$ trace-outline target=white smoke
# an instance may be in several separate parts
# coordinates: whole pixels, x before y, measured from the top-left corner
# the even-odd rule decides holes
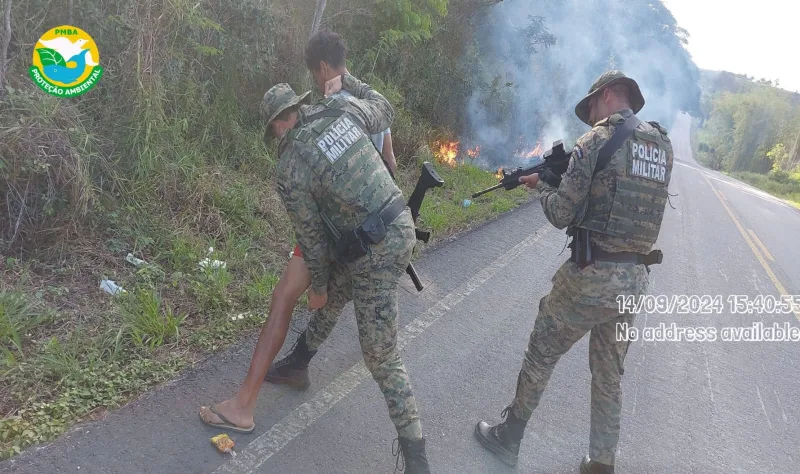
[[[490,168],[506,165],[518,166],[519,158],[512,156],[520,134],[533,143],[541,139],[542,150],[547,150],[555,140],[564,140],[564,146],[570,149],[576,138],[589,129],[574,114],[575,105],[587,94],[589,88],[599,75],[610,69],[618,69],[637,81],[645,98],[645,106],[637,115],[644,120],[657,121],[669,128],[678,111],[692,106],[699,96],[697,67],[673,34],[663,35],[664,24],[675,21],[659,0],[542,0],[535,2],[507,0],[491,8],[485,23],[478,32],[478,41],[484,63],[482,75],[487,68],[500,77],[496,84],[512,83],[512,87],[499,87],[505,92],[496,94],[497,87],[489,87],[492,78],[476,77],[485,86],[474,89],[468,108],[469,138],[490,151],[475,163]],[[543,17],[543,25],[555,38],[555,44],[549,47],[536,45],[537,53],[530,52],[521,30],[531,25],[531,17]]]

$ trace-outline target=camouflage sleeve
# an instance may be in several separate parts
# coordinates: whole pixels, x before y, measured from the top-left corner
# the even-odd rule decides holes
[[[346,90],[359,100],[349,102],[353,110],[364,124],[370,134],[375,134],[380,133],[389,128],[393,121],[394,115],[394,108],[386,98],[366,84],[349,74],[344,74],[342,88]]]
[[[550,223],[558,229],[562,229],[573,223],[583,210],[590,191],[593,171],[599,149],[596,133],[590,132],[579,139],[572,152],[567,171],[563,174],[560,186],[556,188],[541,181],[536,185],[541,194],[540,198],[544,213]]]
[[[284,205],[292,223],[298,243],[303,254],[306,265],[310,271],[312,278],[312,287],[318,294],[326,292],[330,271],[330,264],[328,244],[328,236],[318,208],[311,193],[312,186],[316,176],[311,168],[296,149],[291,148],[286,151],[290,156],[282,157],[281,161],[285,166],[278,166],[278,191]]]

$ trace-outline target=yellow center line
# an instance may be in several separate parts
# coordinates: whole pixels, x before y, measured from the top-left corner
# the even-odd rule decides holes
[[[775,262],[775,260],[766,247],[760,240],[752,229],[749,228],[747,229],[754,241],[759,247],[768,260]]]
[[[726,203],[726,199],[721,191],[717,190],[712,184],[705,174],[701,174],[719,200],[758,260],[774,284],[781,296],[787,296],[789,295],[785,288],[778,279],[765,259],[741,224]],[[800,320],[800,312],[793,311],[799,322]]]

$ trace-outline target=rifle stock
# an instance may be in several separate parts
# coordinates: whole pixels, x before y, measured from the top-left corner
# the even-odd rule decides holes
[[[444,186],[444,181],[438,175],[430,162],[424,162],[422,166],[421,174],[409,199],[407,204],[411,211],[413,220],[415,225],[418,217],[420,208],[427,190],[432,188]],[[424,288],[418,275],[412,264],[409,264],[405,271],[411,278],[417,290],[421,292]],[[415,229],[416,238],[427,243],[430,237],[430,232]]]

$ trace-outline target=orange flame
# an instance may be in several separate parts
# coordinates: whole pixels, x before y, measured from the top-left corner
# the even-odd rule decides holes
[[[468,156],[474,160],[480,153],[480,146],[477,146],[473,149],[468,149],[466,152]]]
[[[457,164],[456,158],[458,154],[458,141],[444,142],[444,143],[436,141],[434,145],[437,148],[434,153],[437,159],[444,164],[445,164],[454,168]]]
[[[531,158],[542,155],[543,151],[542,153],[541,145],[539,140],[537,140],[537,143],[535,147],[529,152],[524,155],[525,158]]]
[[[500,167],[495,175],[495,177],[499,179],[503,179],[503,169],[501,166],[501,169]]]

